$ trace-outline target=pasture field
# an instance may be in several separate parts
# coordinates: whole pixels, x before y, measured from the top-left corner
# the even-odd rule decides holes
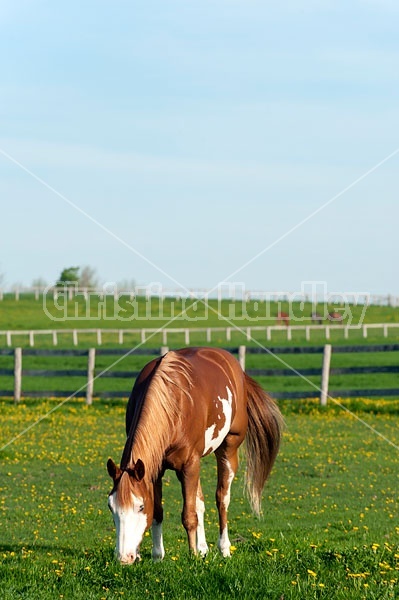
[[[291,325],[311,325],[310,315],[313,309],[311,303],[292,303],[291,308],[287,302],[273,302],[263,303],[252,300],[245,303],[241,302],[209,300],[207,306],[201,301],[195,302],[189,299],[165,299],[161,304],[158,298],[153,298],[148,303],[144,297],[138,297],[134,310],[126,297],[116,302],[109,296],[104,303],[98,298],[91,298],[88,304],[81,295],[67,302],[62,310],[55,310],[50,302],[44,306],[42,298],[35,300],[33,296],[22,296],[17,302],[14,297],[5,295],[0,302],[0,330],[13,329],[60,329],[83,328],[126,328],[139,329],[143,327],[159,328],[171,321],[168,327],[188,327],[192,328],[211,327],[228,327],[232,322],[239,327],[276,324],[276,317],[279,310],[293,314]],[[399,311],[396,307],[369,305],[366,309],[361,305],[356,306],[350,305],[353,326],[360,322],[369,323],[399,323]],[[330,305],[329,310],[344,309],[344,306]],[[325,306],[316,306],[316,311],[323,314]]]
[[[264,516],[259,520],[250,513],[248,503],[242,494],[244,458],[233,486],[230,513],[231,559],[222,559],[215,549],[217,536],[216,509],[214,504],[215,462],[212,456],[203,461],[202,478],[207,507],[206,528],[211,550],[206,558],[190,558],[180,518],[182,501],[178,483],[173,473],[166,472],[164,491],[166,557],[162,563],[152,563],[150,535],[143,539],[141,563],[122,568],[113,558],[114,528],[106,503],[110,484],[105,465],[109,456],[119,461],[124,442],[124,402],[96,402],[90,407],[75,399],[59,408],[0,453],[0,597],[5,600],[20,598],[32,600],[82,600],[118,598],[153,599],[289,599],[382,600],[399,597],[399,431],[397,425],[398,401],[342,401],[356,416],[333,406],[321,411],[316,402],[280,403],[286,422],[283,444],[271,477],[265,489],[263,505]],[[54,406],[57,401],[50,399],[44,401],[29,400],[16,406],[10,401],[1,400],[0,448]],[[366,424],[378,431],[385,439],[376,434]]]

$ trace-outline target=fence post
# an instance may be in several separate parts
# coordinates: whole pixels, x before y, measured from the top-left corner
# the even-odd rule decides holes
[[[238,359],[241,367],[244,372],[245,372],[246,352],[246,346],[240,344],[238,354]]]
[[[15,348],[14,353],[14,402],[19,404],[21,397],[22,370],[22,348]]]
[[[91,405],[92,404],[94,385],[95,360],[95,348],[90,348],[88,352],[88,358],[87,379],[88,377],[86,392],[86,405]]]
[[[163,345],[162,347],[161,345],[160,354],[162,356],[164,356],[169,350],[168,346]]]
[[[326,344],[324,347],[323,359],[322,374],[321,387],[320,406],[327,406],[327,400],[329,384],[330,367],[331,359],[331,348],[332,350],[331,344]]]

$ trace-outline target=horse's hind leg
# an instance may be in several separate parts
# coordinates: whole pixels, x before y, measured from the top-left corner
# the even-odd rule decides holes
[[[215,452],[217,459],[217,468],[218,478],[216,494],[216,500],[219,516],[219,531],[218,548],[224,557],[230,556],[230,542],[228,534],[228,525],[227,514],[230,501],[230,493],[231,485],[238,467],[238,461],[237,448],[229,448],[225,443]]]
[[[209,549],[206,540],[204,522],[204,517],[205,509],[204,498],[202,490],[200,481],[199,480],[198,485],[196,501],[196,509],[198,521],[197,532],[197,550],[201,555],[206,555]]]

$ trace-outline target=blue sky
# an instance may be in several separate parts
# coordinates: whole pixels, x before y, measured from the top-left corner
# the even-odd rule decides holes
[[[397,247],[399,152],[374,169],[399,148],[399,5],[394,1],[277,2],[243,0],[78,2],[61,3],[23,0],[16,2],[2,1],[0,8],[0,196],[2,207],[0,254],[0,272],[6,285],[29,284],[39,276],[52,284],[64,267],[89,265],[96,268],[100,281],[134,280],[141,285],[157,281],[168,287],[212,287],[224,280],[243,282],[247,289],[300,291],[302,281],[326,281],[329,291],[358,291],[399,294]],[[306,218],[337,196],[312,218]]]

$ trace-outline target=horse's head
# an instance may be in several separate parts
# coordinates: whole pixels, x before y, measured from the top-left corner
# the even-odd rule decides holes
[[[116,556],[123,564],[130,564],[140,559],[139,548],[145,532],[151,525],[153,517],[153,499],[151,491],[152,486],[147,486],[144,479],[145,471],[143,462],[139,460],[131,467],[122,470],[109,458],[107,465],[107,470],[114,483],[108,498],[108,505],[112,513],[116,529]]]

